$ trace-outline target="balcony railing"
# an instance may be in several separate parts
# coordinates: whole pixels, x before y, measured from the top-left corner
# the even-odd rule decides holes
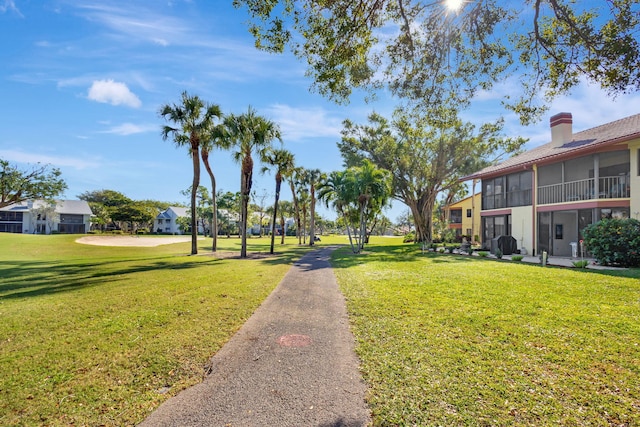
[[[593,178],[538,187],[538,204],[545,204],[562,203],[585,200],[596,199],[630,198],[629,177],[622,175],[623,176],[600,177],[598,181],[598,190],[597,195],[595,189],[595,179]]]

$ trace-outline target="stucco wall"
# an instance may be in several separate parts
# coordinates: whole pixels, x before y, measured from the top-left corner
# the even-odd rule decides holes
[[[524,206],[522,207],[517,207],[511,208],[511,222],[512,220],[511,229],[512,236],[517,240],[518,249],[526,248],[528,254],[532,254],[533,244],[533,221],[535,221],[532,215],[532,206]]]
[[[631,197],[630,206],[630,214],[631,218],[640,219],[640,166],[638,162],[640,161],[640,140],[637,140],[629,144],[630,152],[630,193]]]

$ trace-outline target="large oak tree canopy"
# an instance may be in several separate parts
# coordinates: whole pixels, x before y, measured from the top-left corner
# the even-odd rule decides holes
[[[10,164],[7,160],[0,159],[0,208],[16,203],[19,203],[27,200],[44,199],[51,199],[63,193],[67,188],[65,181],[60,177],[61,173],[59,169],[53,168],[49,165],[38,164],[24,170],[19,169],[16,165]]]
[[[549,100],[576,85],[582,77],[596,83],[613,95],[640,90],[640,49],[638,38],[640,5],[634,0],[597,0],[579,3],[571,0],[525,0],[521,2],[490,0],[463,1],[460,10],[448,9],[445,1],[413,0],[234,0],[234,6],[246,9],[250,17],[249,28],[259,48],[273,52],[282,52],[288,48],[308,64],[307,72],[319,92],[338,102],[347,102],[353,88],[375,89],[385,85],[395,95],[426,105],[449,103],[450,107],[465,107],[478,90],[487,90],[511,75],[518,76],[523,88],[516,97],[503,99],[506,106],[517,112],[525,124],[544,111],[540,96]]]

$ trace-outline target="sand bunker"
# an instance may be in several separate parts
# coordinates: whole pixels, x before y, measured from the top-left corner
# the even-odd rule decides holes
[[[187,242],[191,242],[191,236],[164,236],[152,237],[120,235],[116,235],[112,236],[84,236],[76,240],[77,243],[92,245],[107,246],[118,246],[141,247],[152,247],[162,245]]]

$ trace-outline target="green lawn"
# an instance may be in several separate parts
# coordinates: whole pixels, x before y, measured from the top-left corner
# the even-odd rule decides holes
[[[109,247],[81,245],[74,242],[75,236],[62,235],[40,236],[0,233],[0,405],[0,425],[131,425],[140,421],[161,402],[180,390],[201,380],[206,362],[244,322],[279,282],[290,266],[307,248],[298,248],[293,237],[284,248],[276,246],[279,256],[260,259],[217,259],[209,255],[211,244],[209,239],[200,241],[200,256],[186,256],[190,251],[190,242],[150,248]],[[268,251],[268,239],[249,239],[249,252]],[[239,238],[220,239],[221,250],[239,251]]]
[[[367,254],[355,256],[347,250],[336,251],[333,258],[336,274],[346,298],[365,380],[370,386],[368,401],[373,412],[375,425],[451,426],[456,425],[562,425],[567,426],[640,425],[640,270],[615,273],[553,268],[457,255],[422,254],[412,245],[371,246]]]
[[[422,254],[416,246],[399,244],[397,239],[374,238],[366,254],[352,255],[347,247],[334,252],[335,270],[347,301],[365,377],[370,386],[369,401],[377,425],[640,425],[640,269],[613,274],[573,269],[549,268],[456,255]],[[0,425],[133,425],[170,396],[201,380],[206,362],[244,322],[284,276],[292,262],[309,248],[300,248],[292,237],[284,247],[276,245],[277,256],[252,259],[218,259],[209,255],[210,240],[200,240],[200,256],[188,256],[190,243],[144,248],[86,246],[73,242],[77,236],[0,235]],[[220,239],[220,251],[239,251],[239,238]],[[249,252],[266,252],[269,240],[249,239]],[[346,238],[322,238],[321,244],[347,243]]]

